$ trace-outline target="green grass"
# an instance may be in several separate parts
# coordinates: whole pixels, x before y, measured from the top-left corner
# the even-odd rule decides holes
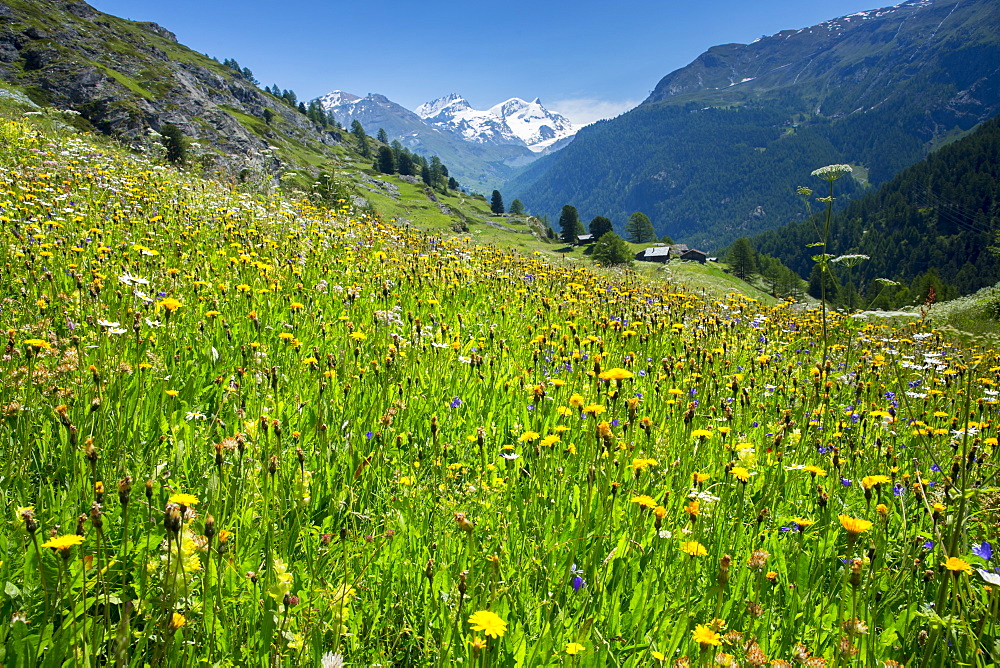
[[[564,256],[526,234],[503,234],[504,244],[476,244],[498,231],[473,219],[485,211],[480,200],[452,198],[469,220],[471,234],[427,232],[451,227],[419,187],[401,184],[397,210],[428,229],[406,228],[338,201],[332,211],[304,199],[242,191],[129,156],[29,119],[0,122],[0,211],[4,224],[0,375],[1,616],[0,664],[18,666],[106,665],[321,665],[324,655],[342,655],[350,665],[650,666],[686,657],[692,664],[802,657],[833,665],[988,665],[997,663],[996,598],[972,567],[991,568],[980,544],[996,537],[997,352],[974,342],[957,344],[920,321],[896,328],[830,315],[829,367],[819,357],[822,330],[817,311],[725,293],[729,277],[716,266],[670,265],[671,281],[626,270],[595,270],[577,248]]]
[[[156,99],[155,95],[151,92],[147,90],[135,80],[112,68],[99,63],[93,63],[97,68],[131,91],[150,101]]]

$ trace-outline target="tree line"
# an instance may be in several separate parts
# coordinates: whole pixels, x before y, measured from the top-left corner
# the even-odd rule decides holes
[[[443,192],[460,189],[460,185],[454,177],[450,176],[448,169],[436,155],[429,158],[412,152],[397,140],[390,141],[385,130],[380,128],[375,138],[376,148],[372,168],[383,174],[394,174],[418,177],[428,186]],[[351,124],[350,133],[356,143],[358,151],[364,158],[372,157],[372,139],[367,133],[359,120],[354,119]]]

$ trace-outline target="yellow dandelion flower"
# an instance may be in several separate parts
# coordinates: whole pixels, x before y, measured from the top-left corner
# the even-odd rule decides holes
[[[639,495],[631,498],[631,502],[636,503],[641,506],[649,508],[653,508],[657,506],[656,502],[651,496],[645,495]]]
[[[157,305],[172,313],[184,305],[177,299],[171,297],[167,297],[160,301]]]
[[[599,374],[598,378],[602,380],[611,380],[618,381],[635,378],[632,372],[622,368],[612,368]]]
[[[729,471],[733,476],[739,480],[744,483],[748,482],[751,472],[744,467],[736,466]]]
[[[634,458],[629,466],[635,470],[644,472],[651,466],[658,466],[657,460],[650,458]]]
[[[858,535],[867,531],[873,526],[872,522],[865,520],[851,517],[844,514],[838,515],[838,517],[843,528],[848,532],[849,536],[855,537]]]
[[[487,636],[497,638],[503,637],[506,631],[507,622],[491,611],[486,610],[482,610],[474,613],[468,618],[468,622],[472,625],[472,630],[477,631],[481,631]]]
[[[198,505],[199,501],[198,497],[191,494],[183,493],[175,493],[168,498],[168,502],[178,504],[176,505],[191,507]]]
[[[42,544],[41,547],[48,547],[57,550],[67,550],[73,546],[83,543],[84,539],[83,537],[75,534],[66,534],[61,536],[52,538]]]
[[[942,564],[946,569],[953,572],[963,572],[971,575],[973,570],[970,564],[964,560],[956,557],[950,557]]]
[[[699,624],[692,632],[692,637],[695,642],[704,647],[721,645],[722,641],[721,636],[715,631],[707,625]]]
[[[694,540],[682,542],[680,546],[682,551],[693,557],[703,556],[707,556],[707,549],[699,542]]]
[[[585,646],[579,643],[571,642],[566,644],[565,653],[569,655],[574,655],[579,653],[585,650]]]
[[[875,476],[866,476],[862,478],[862,485],[865,490],[868,490],[878,485],[890,483],[891,479],[887,476],[883,475],[877,475]]]

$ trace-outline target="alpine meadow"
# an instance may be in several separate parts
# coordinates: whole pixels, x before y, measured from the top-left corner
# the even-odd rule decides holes
[[[997,89],[1000,52],[979,21],[993,12],[983,0],[916,0],[779,36],[713,50],[671,75],[636,110],[578,131],[564,116],[515,97],[482,113],[455,93],[410,112],[381,95],[332,94],[301,102],[292,90],[259,85],[250,69],[188,50],[166,28],[105,15],[82,2],[0,0],[0,448],[0,665],[20,668],[187,666],[561,666],[994,667],[1000,664],[1000,305]],[[888,27],[913,19],[895,35],[909,45],[939,18],[941,38],[899,72]],[[880,86],[886,103],[845,111]],[[367,122],[390,112],[406,135]],[[773,65],[786,55],[799,65],[798,76]],[[716,80],[729,64],[741,83]],[[759,77],[744,78],[756,52]]]

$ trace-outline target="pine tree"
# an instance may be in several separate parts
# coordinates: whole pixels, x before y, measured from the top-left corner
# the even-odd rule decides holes
[[[829,268],[825,272],[821,264],[815,263],[810,274],[807,293],[816,299],[823,299],[823,288],[825,283],[825,296],[827,302],[836,302],[839,290],[839,286]]]
[[[498,190],[493,190],[490,204],[491,212],[498,215],[504,213],[505,209],[501,194]]]
[[[182,165],[186,164],[187,156],[187,142],[181,130],[174,124],[168,123],[161,129],[162,142],[166,150],[166,159],[173,164]]]
[[[383,127],[378,130],[377,137],[378,141],[384,144],[388,144],[389,142],[387,133]]]
[[[370,157],[370,148],[367,141],[368,137],[361,123],[356,119],[354,119],[351,124],[351,132],[357,140],[359,151],[363,157]]]
[[[599,264],[606,266],[631,265],[634,259],[630,249],[624,240],[612,231],[604,234],[598,239],[593,248],[593,259]]]
[[[435,188],[440,187],[443,183],[443,177],[447,176],[447,171],[438,156],[431,156],[429,168],[430,170],[431,180],[430,185]]]
[[[726,256],[726,260],[735,276],[741,280],[746,281],[757,272],[757,268],[756,253],[748,238],[742,237],[734,242],[730,247]]]
[[[397,161],[397,167],[399,175],[414,175],[414,167],[412,158],[408,151],[400,151]]]
[[[576,208],[567,204],[562,209],[561,215],[558,223],[560,230],[560,237],[565,243],[573,244],[577,242],[579,233],[578,229],[581,226]]]
[[[589,223],[589,233],[594,236],[595,239],[599,239],[608,233],[613,232],[613,225],[610,219],[602,216],[597,216]]]
[[[384,174],[392,174],[396,172],[396,165],[392,149],[389,146],[381,145],[378,150],[377,161],[378,171]]]
[[[625,226],[625,236],[627,240],[636,243],[646,243],[656,241],[656,234],[652,224],[648,216],[641,212],[634,212],[629,218]]]

